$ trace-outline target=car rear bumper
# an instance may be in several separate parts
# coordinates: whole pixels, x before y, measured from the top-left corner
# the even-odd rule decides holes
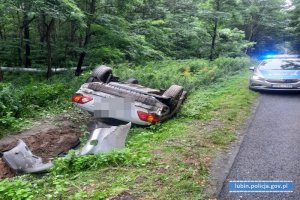
[[[110,110],[102,110],[98,108],[92,102],[88,105],[76,104],[77,103],[73,103],[78,107],[82,109],[91,113],[94,118],[113,119],[114,119],[126,122],[131,122],[134,124],[145,126],[151,125],[151,123],[144,121],[140,120],[138,116],[137,112],[140,111],[148,112],[148,110],[140,108],[135,107],[137,106],[132,105],[131,109],[126,111],[125,109],[122,113],[122,110],[115,110],[115,112],[111,112]],[[107,116],[102,116],[101,113],[107,114],[105,115]]]

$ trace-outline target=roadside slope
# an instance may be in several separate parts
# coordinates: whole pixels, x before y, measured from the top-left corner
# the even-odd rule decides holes
[[[24,196],[36,199],[43,199],[47,198],[54,199],[60,198],[65,199],[102,199],[115,196],[115,200],[125,196],[134,199],[182,199],[186,198],[195,199],[204,199],[203,190],[208,187],[210,172],[211,162],[215,155],[236,139],[236,131],[249,115],[253,103],[257,95],[247,89],[248,72],[243,71],[237,75],[229,77],[218,83],[213,84],[207,89],[197,90],[190,95],[177,117],[163,124],[145,128],[133,128],[128,139],[126,150],[105,155],[89,156],[76,158],[72,157],[68,160],[58,160],[56,167],[49,175],[34,177],[29,175],[0,182],[2,197],[9,194],[16,195],[13,191],[20,190],[24,191]]]

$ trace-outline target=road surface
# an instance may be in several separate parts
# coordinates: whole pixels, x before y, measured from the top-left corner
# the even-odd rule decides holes
[[[219,195],[218,199],[222,200],[253,199],[272,199],[276,200],[291,199],[300,200],[300,94],[270,94],[262,94],[257,110],[249,127],[239,150],[227,179]],[[229,193],[228,184],[227,180],[277,180],[294,181],[295,188],[293,193]]]

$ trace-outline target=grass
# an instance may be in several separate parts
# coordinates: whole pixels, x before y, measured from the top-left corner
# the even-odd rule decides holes
[[[47,175],[39,175],[35,176],[29,175],[18,177],[0,182],[0,198],[7,199],[103,199],[121,194],[125,194],[146,199],[207,199],[203,192],[207,186],[210,175],[210,167],[213,157],[236,138],[236,132],[241,126],[249,115],[254,101],[257,95],[248,89],[248,72],[243,70],[230,77],[224,77],[216,83],[210,84],[210,87],[203,87],[193,89],[181,110],[175,118],[165,123],[145,128],[134,127],[130,132],[127,142],[127,146],[124,151],[101,155],[78,157],[72,157],[68,160],[57,160],[57,166]]]

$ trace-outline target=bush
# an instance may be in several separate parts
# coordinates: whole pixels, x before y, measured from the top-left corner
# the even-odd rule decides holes
[[[18,129],[24,125],[23,121],[27,118],[32,118],[40,115],[41,111],[50,110],[61,111],[70,107],[71,103],[70,100],[71,96],[80,86],[86,79],[88,74],[78,77],[74,77],[74,72],[68,72],[54,76],[49,80],[45,80],[40,75],[22,74],[6,74],[6,80],[10,80],[10,83],[0,83],[0,136],[2,135],[1,129]]]
[[[63,96],[67,93],[66,90],[67,90],[64,84],[60,83],[53,84],[49,85],[45,83],[37,83],[33,84],[30,84],[23,87],[20,95],[22,98],[22,102],[25,107],[33,105],[37,107],[45,107],[50,105],[54,103],[60,103],[63,99],[67,98]]]
[[[20,115],[20,111],[23,107],[19,97],[16,92],[15,88],[13,88],[11,84],[5,84],[1,83],[0,86],[0,127],[8,128],[9,127],[14,123],[15,123],[17,119]]]
[[[55,166],[52,170],[52,174],[65,174],[82,171],[90,170],[94,170],[110,166],[112,167],[123,166],[135,166],[137,167],[146,165],[150,161],[150,157],[142,152],[136,153],[128,149],[126,149],[119,151],[113,151],[109,153],[105,153],[93,155],[77,156],[74,154],[76,153],[71,151],[67,157],[58,159],[55,160]]]
[[[139,80],[142,85],[144,85],[155,88],[162,88],[167,89],[170,85],[175,84],[181,85],[188,91],[192,91],[199,88],[210,85],[212,83],[223,77],[234,74],[250,65],[250,59],[246,58],[219,58],[214,61],[210,62],[206,60],[202,60],[200,59],[196,60],[176,61],[171,60],[159,62],[151,62],[144,66],[128,67],[128,64],[126,64],[115,66],[114,71],[115,74],[121,77],[122,80],[125,80],[129,78],[135,78]]]
[[[4,180],[0,181],[0,196],[2,200],[29,200],[34,199],[34,191],[33,187],[31,183],[25,181],[19,180],[12,181],[7,179],[8,180]]]

